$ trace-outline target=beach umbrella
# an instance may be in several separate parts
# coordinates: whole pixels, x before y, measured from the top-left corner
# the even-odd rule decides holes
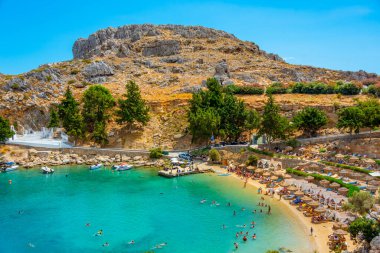
[[[284,176],[283,175],[283,173],[279,171],[274,172],[274,175],[280,177]]]
[[[340,186],[338,183],[334,182],[331,184],[330,183],[330,187],[333,188],[339,188]]]
[[[239,167],[243,168],[247,165],[244,164],[240,164]]]
[[[349,158],[350,163],[351,162],[354,162],[359,160],[359,158],[355,156],[353,156]]]
[[[330,182],[324,179],[325,180],[321,180],[320,183],[321,185],[325,187],[329,185],[330,183]]]
[[[300,199],[304,202],[308,202],[312,201],[312,198],[308,197],[309,196],[304,196]]]
[[[334,170],[330,167],[325,167],[324,170],[326,171],[330,171],[330,172]]]
[[[377,186],[379,186],[379,184],[380,182],[376,180],[373,180],[367,183],[370,185]]]
[[[287,174],[283,177],[286,179],[288,179],[292,178],[291,175]]]
[[[366,159],[365,162],[366,163],[371,165],[376,163],[374,160],[370,159]]]
[[[297,191],[297,187],[293,186],[291,186],[286,189],[289,191]]]
[[[278,179],[278,177],[276,176],[272,176],[270,179],[274,181]]]
[[[363,174],[359,173],[354,173],[349,177],[356,179],[361,179],[363,176]]]
[[[340,173],[339,174],[343,176],[350,174],[351,173],[347,170],[342,170],[338,172]]]
[[[309,182],[314,180],[314,177],[310,176],[307,176],[306,178],[307,182],[308,180]]]
[[[266,172],[262,175],[265,177],[271,176],[270,175],[270,173],[268,172]]]
[[[375,191],[379,188],[376,186],[370,185],[365,188],[371,192],[377,192]]]
[[[305,194],[301,191],[296,191],[294,194],[294,195],[298,196],[302,196]]]
[[[248,165],[247,170],[251,170],[251,171],[255,169],[255,167],[251,166],[249,166]]]
[[[341,229],[339,229],[333,232],[335,235],[347,235],[347,232]]]
[[[318,213],[322,213],[326,212],[326,209],[322,207],[317,207],[319,208],[314,209],[314,212]]]
[[[262,172],[263,174],[263,169],[258,169],[254,171],[256,172],[255,173],[261,174]]]
[[[344,187],[342,187],[338,189],[338,193],[342,194],[342,195],[346,196],[348,192],[348,189]]]
[[[307,203],[309,206],[314,207],[318,207],[319,206],[319,202],[315,201],[314,201]]]
[[[345,157],[344,155],[340,154],[336,154],[335,157],[339,159],[341,159]]]

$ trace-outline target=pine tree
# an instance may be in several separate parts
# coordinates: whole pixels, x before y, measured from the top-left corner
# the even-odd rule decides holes
[[[0,116],[0,142],[4,142],[8,139],[12,137],[15,133],[11,130],[9,121]]]
[[[295,115],[293,119],[293,121],[295,125],[298,129],[302,130],[309,135],[309,137],[315,136],[317,132],[319,129],[327,124],[327,117],[325,113],[321,110],[317,108],[311,107],[306,107],[306,108],[302,110]]]
[[[119,104],[119,108],[116,113],[118,117],[117,122],[121,124],[127,123],[131,128],[133,124],[137,122],[143,124],[141,125],[146,125],[150,118],[149,115],[149,108],[146,104],[146,101],[142,99],[139,87],[134,81],[129,81],[126,86],[127,93],[124,95],[125,99],[119,99],[118,104]]]
[[[48,128],[54,128],[59,127],[59,116],[57,110],[53,109],[51,109],[50,114],[50,119],[48,124]]]
[[[269,145],[276,139],[286,139],[287,135],[290,130],[289,122],[285,117],[281,116],[279,112],[280,110],[279,106],[274,102],[272,95],[268,95],[268,100],[265,105],[264,110],[262,115],[262,119],[258,133],[259,137],[265,135]]]
[[[76,139],[82,137],[84,132],[83,127],[83,121],[82,117],[80,113],[79,104],[75,99],[69,87],[68,87],[64,95],[64,99],[63,99],[58,107],[58,114],[61,121],[63,127],[68,135],[72,136]]]

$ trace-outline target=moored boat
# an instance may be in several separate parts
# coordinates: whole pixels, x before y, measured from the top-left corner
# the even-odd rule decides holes
[[[99,163],[100,164],[92,165],[91,165],[89,169],[92,170],[96,170],[101,168],[102,166],[103,168],[103,164]]]
[[[46,174],[50,174],[54,173],[54,169],[50,168],[46,166],[42,166],[44,167],[41,167],[42,173]]]
[[[8,172],[12,171],[17,170],[19,166],[13,162],[4,162],[6,163],[2,163],[0,169],[3,172]]]
[[[124,164],[125,163],[118,165],[113,165],[112,168],[113,169],[116,171],[123,171],[132,169],[133,166],[132,165]]]

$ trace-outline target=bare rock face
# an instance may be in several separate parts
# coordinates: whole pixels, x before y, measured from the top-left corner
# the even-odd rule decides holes
[[[42,69],[39,71],[34,71],[28,72],[25,76],[25,77],[30,78],[34,78],[39,81],[44,83],[47,82],[52,82],[61,84],[63,82],[61,78],[61,74],[60,74],[59,70],[55,69],[56,68],[46,67],[42,66]]]
[[[30,89],[30,86],[27,80],[26,80],[22,77],[16,77],[7,82],[5,86],[4,85],[4,90],[9,91],[13,90],[16,91],[26,91]]]
[[[370,249],[369,253],[379,253],[380,251],[380,235],[376,237],[372,239],[372,240],[370,244]]]
[[[230,78],[230,74],[227,62],[225,60],[221,60],[215,67],[215,71],[214,78],[216,78],[220,83],[224,85],[231,84]]]
[[[104,62],[102,61],[100,62],[95,62],[88,65],[84,68],[83,73],[87,80],[92,82],[95,83],[102,83],[106,81],[107,80],[107,76],[112,76],[114,73],[113,69],[108,65]]]
[[[168,56],[173,55],[179,53],[180,49],[180,45],[179,41],[173,40],[158,40],[160,41],[156,41],[151,44],[144,47],[142,52],[143,56]]]
[[[143,37],[153,37],[161,35],[163,30],[171,31],[174,35],[178,35],[184,38],[190,39],[193,38],[206,38],[213,39],[221,37],[230,38],[235,38],[234,36],[223,31],[197,26],[167,25],[158,25],[145,24],[141,25],[129,25],[116,28],[108,28],[100,30],[95,33],[90,35],[87,39],[79,38],[74,44],[72,49],[74,57],[74,59],[83,59],[90,58],[94,56],[103,56],[113,54],[117,55],[119,57],[126,57],[131,51],[131,45],[138,41]],[[178,48],[179,45],[175,42],[165,42],[163,44],[156,45],[157,49],[145,49],[145,54],[150,55],[161,55],[165,56],[174,54]],[[171,50],[161,48],[166,46],[174,46],[175,48]]]

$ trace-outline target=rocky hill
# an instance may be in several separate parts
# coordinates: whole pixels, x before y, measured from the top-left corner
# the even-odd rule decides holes
[[[119,126],[111,122],[110,127],[111,146],[135,148],[149,147],[159,145],[171,148],[179,148],[188,147],[190,137],[185,135],[186,123],[186,105],[193,91],[201,89],[206,79],[213,76],[219,79],[224,85],[233,83],[239,85],[259,84],[264,86],[276,81],[287,83],[302,81],[328,81],[339,80],[352,81],[378,77],[365,72],[337,71],[307,66],[293,65],[287,63],[277,55],[265,52],[252,42],[243,41],[226,32],[198,26],[156,25],[145,24],[143,25],[131,25],[100,30],[85,39],[78,39],[73,46],[73,60],[43,65],[36,69],[20,75],[0,75],[0,115],[10,118],[12,122],[17,122],[21,129],[26,128],[37,129],[46,124],[48,117],[48,109],[51,104],[57,103],[68,85],[72,86],[76,97],[79,98],[88,85],[100,83],[109,88],[116,98],[124,94],[124,85],[129,80],[135,80],[140,86],[143,95],[148,101],[152,109],[152,120],[143,130],[128,134]],[[352,97],[339,98],[335,95],[314,96],[306,95],[282,95],[277,98],[285,111],[292,111],[307,104],[319,105],[323,107],[332,107],[334,103],[348,104],[352,103]],[[244,96],[243,99],[250,105],[259,109],[264,101],[264,96]]]

